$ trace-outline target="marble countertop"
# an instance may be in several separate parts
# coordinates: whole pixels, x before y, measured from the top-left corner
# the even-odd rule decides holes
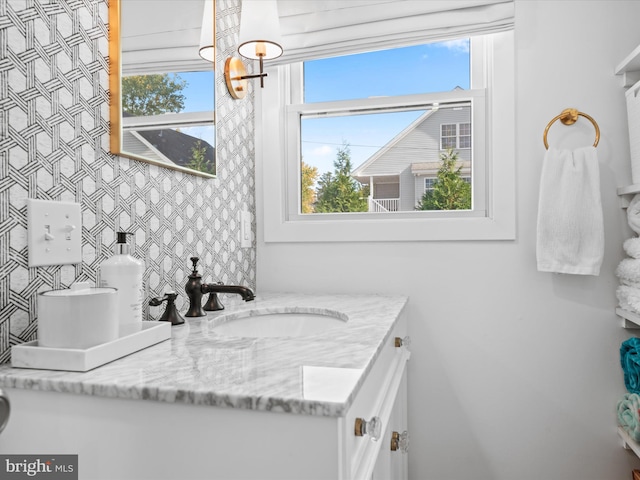
[[[186,324],[172,327],[170,339],[87,372],[70,372],[14,368],[7,364],[0,366],[0,387],[62,392],[116,398],[135,399],[328,416],[341,416],[346,412],[371,368],[407,302],[407,297],[394,295],[331,295],[260,293],[253,302],[234,302],[230,296],[222,298],[227,308],[220,312],[209,312],[208,317],[186,318]],[[220,335],[212,328],[226,316],[247,310],[282,311],[297,308],[342,313],[348,318],[345,325],[314,336],[253,338]]]

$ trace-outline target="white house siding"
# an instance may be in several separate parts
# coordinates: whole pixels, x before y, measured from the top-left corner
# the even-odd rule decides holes
[[[400,173],[400,211],[410,211],[414,210],[416,205],[415,196],[415,189],[413,183],[415,176],[411,172],[411,166],[409,165]]]
[[[419,176],[413,175],[414,187],[414,205],[416,205],[420,202],[425,190],[424,185],[426,176]]]
[[[454,123],[470,123],[470,107],[464,107],[460,110],[442,109],[427,117],[403,137],[362,170],[357,169],[360,176],[369,176],[398,174],[405,169],[407,165],[418,162],[437,161],[440,155],[440,125]],[[470,150],[460,150],[460,160],[470,160]],[[399,136],[405,133],[401,132]]]

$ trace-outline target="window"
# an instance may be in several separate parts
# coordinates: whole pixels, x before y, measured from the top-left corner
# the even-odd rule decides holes
[[[437,180],[434,178],[426,178],[425,181],[424,187],[424,191],[429,191],[433,190],[434,186],[434,182]]]
[[[458,148],[471,148],[471,123],[465,123],[463,124],[459,124],[458,127],[459,128],[458,139],[459,139]]]
[[[441,133],[440,140],[441,150],[464,148],[471,148],[471,123],[463,123],[461,124],[441,124]]]
[[[443,86],[425,87],[420,81],[438,74],[426,75],[411,68],[403,70],[402,82],[391,79],[387,88],[397,89],[399,84],[408,83],[407,90],[387,92],[376,88],[375,73],[366,61],[341,59],[340,68],[319,75],[315,61],[268,68],[272,84],[276,78],[280,92],[261,90],[259,146],[256,165],[264,172],[265,241],[351,241],[511,238],[515,228],[513,201],[513,138],[508,138],[503,145],[493,140],[499,129],[513,132],[513,125],[505,123],[513,109],[513,33],[505,32],[467,40],[467,77],[451,77]],[[451,148],[459,158],[460,178],[470,186],[472,208],[419,212],[416,207],[425,191],[433,187],[440,155]],[[339,177],[349,188],[349,202],[345,210],[327,208],[318,201],[335,186],[332,181]],[[312,195],[307,194],[302,173],[310,166],[317,170]],[[345,80],[344,71],[350,64],[358,73],[351,81]],[[313,208],[302,208],[302,198],[312,198]],[[430,116],[433,121],[423,130],[419,129]],[[388,198],[391,191],[398,192],[398,199]],[[383,53],[393,59],[395,51]],[[329,58],[317,62],[330,65]],[[273,121],[279,111],[281,122]],[[379,68],[384,62],[370,62]],[[386,77],[379,70],[376,77]],[[502,87],[494,90],[494,82]],[[314,74],[319,80],[311,83]]]
[[[441,149],[444,150],[449,149],[453,149],[457,147],[457,124],[446,124],[441,126]]]

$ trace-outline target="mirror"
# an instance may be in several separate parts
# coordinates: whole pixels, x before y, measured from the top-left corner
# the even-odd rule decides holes
[[[109,0],[109,17],[110,151],[114,154],[205,177],[216,177],[215,126],[215,48],[209,62],[199,55],[202,42],[212,45],[215,38],[215,0],[168,0],[157,2],[146,0]]]

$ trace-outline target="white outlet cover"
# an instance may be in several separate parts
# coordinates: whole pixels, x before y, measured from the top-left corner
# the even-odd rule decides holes
[[[52,265],[62,265],[82,263],[82,225],[81,206],[77,203],[30,199],[27,199],[27,213],[28,261],[29,267]]]

